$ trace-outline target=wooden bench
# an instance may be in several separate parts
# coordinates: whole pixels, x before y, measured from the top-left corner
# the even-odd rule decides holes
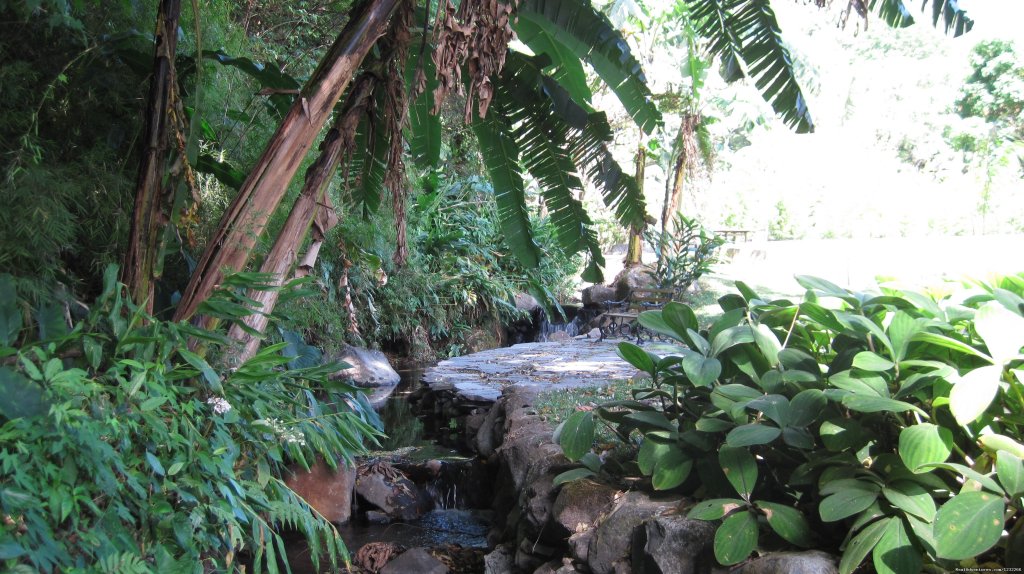
[[[620,301],[605,301],[606,312],[602,314],[600,327],[601,336],[599,340],[618,336],[624,338],[636,338],[637,344],[642,344],[645,332],[648,334],[647,341],[653,340],[657,335],[644,328],[638,321],[639,314],[644,311],[660,309],[667,303],[672,301],[676,293],[673,289],[639,288],[634,288],[626,298]]]

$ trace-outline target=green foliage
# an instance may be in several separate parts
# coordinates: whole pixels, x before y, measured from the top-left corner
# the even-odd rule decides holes
[[[705,499],[690,510],[690,518],[722,521],[715,538],[715,555],[723,565],[741,562],[755,549],[788,544],[842,550],[841,573],[851,574],[870,554],[877,572],[914,573],[927,563],[943,568],[984,562],[1019,568],[1021,535],[1024,417],[1024,274],[936,298],[922,293],[885,288],[881,294],[855,293],[815,277],[797,277],[806,294],[803,301],[765,300],[744,284],[737,284],[741,294],[721,298],[724,314],[708,329],[700,329],[690,308],[677,303],[639,315],[642,324],[675,340],[676,347],[661,355],[621,342],[619,355],[649,376],[649,384],[632,389],[633,399],[600,404],[593,413],[629,444],[637,444],[636,465],[656,489],[678,489]],[[558,439],[572,459],[583,459],[581,445],[593,443],[593,426],[565,424]]]
[[[674,218],[671,233],[651,231],[645,232],[644,238],[658,259],[654,271],[650,273],[659,288],[670,288],[678,292],[683,292],[708,271],[717,260],[717,251],[724,243],[723,239],[709,234],[695,218],[689,218],[678,212]]]
[[[316,562],[324,557],[333,565],[348,555],[335,529],[282,482],[291,466],[307,467],[319,458],[332,465],[364,451],[364,441],[375,441],[374,415],[366,400],[348,385],[326,378],[339,364],[287,370],[283,344],[268,346],[249,361],[228,370],[218,359],[231,356],[224,334],[152,319],[126,298],[112,266],[105,275],[105,291],[68,334],[47,340],[36,340],[26,327],[0,349],[5,364],[0,371],[0,437],[6,446],[0,456],[0,507],[5,518],[0,530],[3,566],[29,565],[41,571],[122,572],[280,571],[285,552],[283,532],[296,532],[309,542]],[[254,285],[255,276],[235,276],[231,289]],[[188,351],[188,339],[201,342],[207,357]],[[13,299],[3,299],[3,315],[17,314]]]

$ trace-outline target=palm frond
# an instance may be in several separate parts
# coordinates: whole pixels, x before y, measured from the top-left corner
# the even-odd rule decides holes
[[[386,130],[382,129],[383,121],[379,97],[374,97],[374,104],[360,123],[356,134],[354,151],[344,171],[346,175],[345,182],[346,198],[350,206],[362,212],[366,218],[379,208],[385,187],[384,182],[387,170],[389,143]]]
[[[519,260],[528,267],[537,267],[540,259],[540,249],[533,238],[526,204],[523,177],[519,163],[520,151],[512,134],[512,127],[508,121],[507,112],[499,101],[493,101],[491,111],[484,120],[474,115],[472,127],[480,145],[481,155],[491,180],[498,209],[500,224],[505,236],[505,242]]]
[[[943,20],[945,32],[949,33],[952,29],[954,37],[958,37],[963,34],[970,31],[974,25],[974,21],[967,14],[964,10],[959,7],[959,3],[955,0],[923,0],[922,5],[922,10],[924,10],[930,1],[932,2],[932,19],[933,25],[937,26],[940,20]]]
[[[514,24],[517,33],[524,22],[539,28],[573,52],[578,58],[591,64],[595,71],[616,95],[635,122],[641,129],[650,134],[661,121],[661,115],[654,102],[639,63],[633,55],[626,42],[605,16],[593,8],[587,0],[524,0],[518,7],[518,22]]]
[[[592,92],[587,82],[585,70],[579,57],[570,49],[553,35],[531,21],[522,18],[516,25],[518,39],[525,44],[536,54],[543,54],[551,60],[551,64],[545,68],[545,72],[567,89],[574,99],[582,105],[588,105],[592,99]]]
[[[409,151],[416,166],[422,169],[437,167],[440,159],[442,132],[440,117],[430,113],[434,106],[434,90],[437,85],[435,64],[428,55],[421,56],[414,51],[407,62],[406,77],[406,84],[413,87],[414,99],[410,98],[409,121],[406,138],[409,145]]]
[[[786,123],[799,133],[812,132],[814,128],[801,88],[796,80],[792,61],[788,50],[784,45],[780,29],[769,0],[690,0],[693,16],[700,34],[710,40],[710,50],[721,57],[728,71],[727,79],[736,79],[742,71],[741,63],[746,66],[745,73],[751,77],[764,98],[783,119]]]

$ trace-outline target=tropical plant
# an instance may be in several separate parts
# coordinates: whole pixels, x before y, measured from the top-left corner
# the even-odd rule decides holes
[[[677,213],[670,231],[648,231],[645,235],[645,239],[652,249],[657,258],[655,268],[648,272],[655,281],[659,288],[671,289],[681,294],[708,271],[717,260],[717,251],[725,243],[723,239],[707,232],[695,218],[689,218],[681,213]]]
[[[581,461],[589,451],[596,421],[608,425],[624,440],[638,445],[634,470],[650,478],[654,490],[678,489],[702,498],[687,514],[692,518],[721,521],[715,534],[714,553],[721,564],[737,564],[756,550],[790,545],[842,550],[840,573],[851,574],[870,555],[876,572],[917,573],[926,562],[944,568],[965,564],[1019,567],[1024,563],[1024,355],[1024,276],[1017,275],[941,296],[884,288],[881,295],[851,292],[819,278],[797,277],[807,293],[802,302],[764,300],[745,285],[719,300],[725,312],[709,329],[702,329],[690,307],[675,303],[640,315],[640,323],[675,340],[677,349],[659,355],[626,342],[619,345],[620,355],[650,377],[650,384],[633,390],[634,399],[610,402],[568,418],[558,437],[568,458]],[[587,467],[557,480],[591,474]]]
[[[229,370],[188,350],[188,338],[202,340],[210,356],[221,357],[232,352],[225,334],[154,319],[131,301],[113,266],[105,272],[104,290],[85,316],[69,330],[62,313],[36,313],[40,324],[27,322],[9,275],[0,277],[0,432],[4,447],[0,455],[0,563],[9,571],[169,572],[279,570],[285,555],[284,533],[297,533],[309,542],[315,561],[347,561],[346,550],[335,528],[285,485],[287,473],[323,459],[331,467],[347,463],[378,435],[376,416],[366,399],[348,384],[327,378],[341,364],[286,369],[292,358],[284,354],[287,343],[268,346],[247,362]],[[233,275],[203,311],[236,320],[237,293],[266,278]]]

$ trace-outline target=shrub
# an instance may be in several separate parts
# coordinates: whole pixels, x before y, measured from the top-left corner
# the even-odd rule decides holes
[[[753,551],[790,545],[842,550],[840,573],[850,574],[870,555],[876,572],[918,573],[926,562],[943,568],[984,563],[1013,567],[1024,565],[1024,444],[1024,375],[1021,348],[1024,343],[1024,278],[1023,274],[939,299],[919,293],[886,289],[882,295],[856,294],[820,279],[797,277],[807,294],[799,304],[788,300],[765,301],[741,282],[739,292],[719,299],[725,313],[708,330],[701,329],[691,308],[677,303],[639,315],[644,326],[672,338],[678,346],[661,356],[626,342],[619,345],[620,355],[650,377],[650,384],[634,389],[632,399],[605,403],[592,412],[573,413],[560,428],[558,439],[567,455],[585,465],[558,478],[563,481],[601,470],[589,448],[596,421],[608,424],[620,438],[638,445],[633,469],[649,477],[653,489],[674,489],[703,498],[688,513],[693,519],[720,520],[714,545],[717,561],[727,565],[744,561]]]
[[[682,292],[704,275],[717,260],[717,251],[724,243],[723,239],[708,233],[695,218],[688,218],[681,213],[676,213],[671,233],[649,231],[643,236],[658,259],[653,272],[649,272],[659,288],[673,289],[677,292]]]
[[[84,318],[68,332],[61,316],[51,323],[41,340],[31,340],[8,276],[0,277],[0,434],[4,450],[0,451],[0,565],[47,572],[175,572],[279,570],[285,549],[282,531],[296,531],[310,543],[315,561],[325,555],[332,564],[348,557],[336,530],[284,484],[283,477],[291,465],[306,467],[319,457],[332,466],[364,450],[363,443],[377,435],[372,408],[352,387],[326,378],[338,365],[286,370],[282,344],[269,346],[236,369],[222,369],[187,347],[190,338],[200,344],[209,358],[231,352],[224,334],[152,319],[126,298],[112,266],[106,273],[103,293]],[[226,317],[238,309],[235,291],[221,291],[203,311]],[[224,284],[240,292],[256,278],[236,275]]]

